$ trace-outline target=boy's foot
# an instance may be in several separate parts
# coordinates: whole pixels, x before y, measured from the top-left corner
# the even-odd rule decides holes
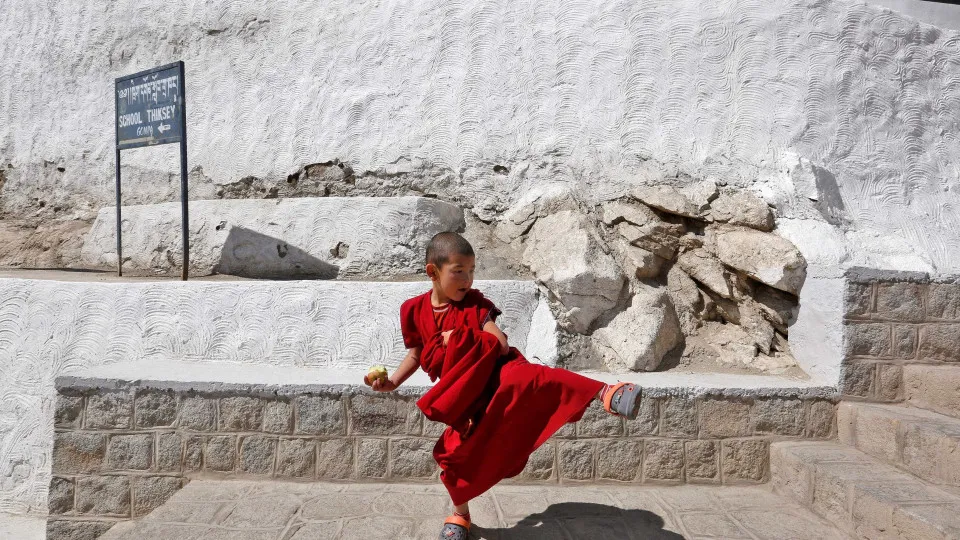
[[[620,382],[615,385],[605,388],[602,395],[602,401],[604,409],[610,413],[619,416],[623,416],[631,420],[636,418],[639,412],[641,392],[641,387],[631,383]]]
[[[441,531],[440,536],[440,540],[467,540],[470,526],[470,520],[455,514],[447,518]]]

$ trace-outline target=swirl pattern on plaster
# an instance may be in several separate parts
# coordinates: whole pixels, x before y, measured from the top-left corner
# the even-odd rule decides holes
[[[355,368],[360,375],[373,363],[395,368],[405,353],[399,331],[399,308],[403,300],[429,290],[428,282],[387,283],[312,281],[269,282],[265,281],[223,282],[71,283],[0,278],[0,512],[45,514],[53,435],[53,383],[56,375],[86,367],[140,360],[241,363],[322,368]],[[541,320],[532,328],[533,315],[540,305],[539,290],[533,282],[483,281],[475,285],[504,312],[500,322],[513,346],[526,351],[529,337],[532,349],[542,349],[554,322]]]

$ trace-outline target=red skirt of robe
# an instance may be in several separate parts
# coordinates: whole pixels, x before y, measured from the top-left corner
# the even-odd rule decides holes
[[[433,379],[439,377],[438,383],[417,402],[428,419],[445,423],[449,426],[435,445],[433,454],[441,469],[441,478],[455,505],[463,504],[485,492],[503,479],[515,476],[523,470],[530,455],[566,423],[578,421],[604,384],[567,370],[529,363],[515,347],[502,357],[496,336],[476,329],[486,312],[473,309],[468,297],[466,306],[459,306],[445,318],[444,330],[453,329],[448,345],[443,347],[439,329],[429,327],[433,319],[432,311],[424,310],[416,325],[429,336],[423,342],[421,365]],[[425,299],[429,309],[429,294]],[[407,319],[416,316],[405,313]]]
[[[580,420],[586,408],[602,388],[603,383],[566,370],[529,363],[518,351],[497,372],[495,390],[480,420],[465,439],[453,427],[447,428],[434,447],[434,457],[442,469],[441,478],[456,506],[480,495],[505,478],[516,476],[523,470],[530,455],[566,423]]]

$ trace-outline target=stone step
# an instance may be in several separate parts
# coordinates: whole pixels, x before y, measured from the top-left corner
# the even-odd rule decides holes
[[[780,442],[771,445],[771,478],[775,491],[809,508],[843,530],[859,538],[916,540],[921,539],[960,539],[960,497],[938,488],[850,447],[828,442]]]
[[[500,485],[470,502],[474,526],[469,537],[480,540],[522,539],[535,540],[578,539],[668,539],[693,538],[764,539],[776,540],[813,538],[839,540],[847,537],[827,522],[788,499],[774,495],[766,486],[738,487],[700,486],[678,487],[647,487],[614,485],[561,487]],[[267,540],[364,539],[413,539],[436,538],[444,518],[450,511],[450,502],[442,485],[296,483],[194,480],[162,506],[141,519],[117,524],[99,538],[103,540],[178,540],[184,538],[254,538]],[[51,530],[68,531],[84,522],[51,521]]]
[[[932,483],[960,487],[960,420],[922,409],[891,405],[843,402],[838,409],[838,436],[840,441]]]
[[[224,274],[262,278],[362,278],[385,279],[415,275],[423,270],[426,243],[438,232],[462,230],[465,222],[461,208],[435,199],[416,197],[327,197],[321,198],[202,200],[190,201],[190,266],[192,275]],[[180,202],[121,207],[124,271],[131,274],[164,275],[179,274],[182,260],[181,211]],[[81,256],[82,263],[93,268],[117,269],[115,206],[101,209],[85,241]]]
[[[908,364],[903,367],[904,388],[905,400],[912,406],[930,410],[956,418],[960,418],[960,366],[954,365],[938,365]]]

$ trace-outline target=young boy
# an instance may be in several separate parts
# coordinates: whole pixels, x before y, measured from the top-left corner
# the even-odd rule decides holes
[[[384,392],[395,390],[420,366],[437,382],[417,403],[427,418],[448,425],[434,448],[434,456],[441,469],[441,479],[450,494],[455,510],[446,520],[439,538],[446,540],[466,540],[470,524],[468,502],[504,479],[520,474],[531,453],[566,423],[578,421],[594,399],[600,400],[609,413],[635,419],[639,406],[640,388],[626,382],[611,386],[566,370],[529,363],[517,349],[509,347],[507,337],[495,324],[500,311],[472,286],[476,258],[470,244],[458,234],[450,232],[435,235],[427,246],[426,271],[432,282],[432,291],[405,301],[401,308],[401,330],[408,353],[391,377],[373,381],[373,390]]]

